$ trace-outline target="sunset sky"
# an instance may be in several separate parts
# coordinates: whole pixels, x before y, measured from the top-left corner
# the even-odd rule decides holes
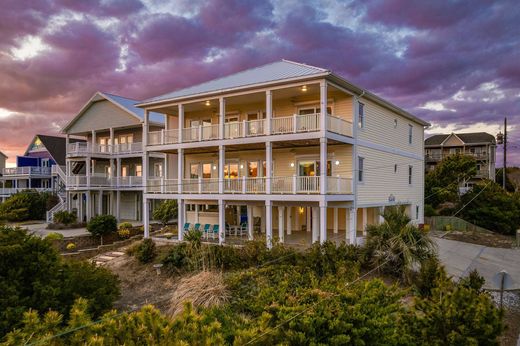
[[[502,129],[503,116],[508,116],[512,164],[520,165],[520,7],[518,1],[413,1],[405,0],[325,1],[195,0],[162,1],[156,0],[2,0],[0,14],[0,150],[9,156],[12,164],[17,154],[22,154],[34,134],[57,134],[61,128],[97,90],[137,99],[143,99],[207,80],[284,58],[330,69],[354,83],[370,90],[431,123],[427,133],[486,131],[494,135]]]

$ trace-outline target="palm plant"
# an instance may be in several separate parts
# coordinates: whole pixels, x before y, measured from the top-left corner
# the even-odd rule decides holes
[[[383,215],[384,223],[377,225],[372,225],[367,227],[367,236],[366,247],[373,265],[378,266],[385,270],[402,277],[406,280],[414,265],[418,264],[435,254],[435,245],[427,233],[410,223],[411,220],[406,213],[404,205],[386,208]]]

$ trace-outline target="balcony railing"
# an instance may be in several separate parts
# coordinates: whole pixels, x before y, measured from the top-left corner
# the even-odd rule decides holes
[[[103,174],[95,174],[90,176],[90,184],[89,184],[87,176],[81,175],[68,176],[66,180],[67,182],[67,188],[77,189],[78,188],[92,188],[90,187],[99,188],[138,188],[143,186],[143,180],[141,176],[135,176],[113,177],[107,176]]]
[[[289,176],[287,177],[271,177],[271,194],[320,194],[320,176]],[[267,177],[239,177],[239,178],[225,179],[223,185],[224,193],[229,194],[266,194]],[[219,182],[217,178],[194,178],[182,180],[181,193],[192,194],[215,194],[219,192]],[[171,193],[175,194],[179,192],[176,179],[153,178],[148,180],[147,187],[147,193]],[[343,177],[327,177],[328,193],[333,194],[352,194],[352,179]]]
[[[3,170],[3,174],[4,176],[15,175],[50,175],[51,173],[51,168],[49,167],[31,166],[28,166],[24,167],[20,167],[4,168]]]
[[[166,130],[154,131],[148,134],[148,145],[158,145],[184,143],[216,140],[220,138],[219,124],[213,124],[184,128],[182,130],[182,142],[179,138],[179,129]],[[271,119],[271,135],[278,135],[296,133],[314,132],[320,130],[320,120],[321,114],[315,114],[295,115],[280,117],[275,117]],[[224,123],[223,139],[245,138],[266,135],[266,119]],[[339,117],[327,115],[327,130],[333,132],[348,136],[352,136],[352,123]]]
[[[50,188],[32,188],[26,187],[24,188],[0,188],[0,196],[8,196],[24,191],[29,190],[41,192],[48,192],[53,190]]]
[[[98,144],[92,145],[89,143],[85,143],[72,143],[68,145],[67,155],[72,156],[83,156],[87,154],[98,154],[109,155],[113,154],[117,155],[130,154],[137,154],[143,152],[143,145],[141,142],[129,143],[122,143],[113,145],[103,144]]]
[[[488,158],[488,153],[484,152],[477,153],[465,152],[458,152],[456,153],[426,153],[425,158],[428,161],[440,161],[450,156],[460,154],[460,155],[464,155],[472,157],[478,160],[487,160]]]

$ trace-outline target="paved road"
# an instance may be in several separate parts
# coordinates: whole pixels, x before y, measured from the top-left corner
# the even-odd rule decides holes
[[[434,237],[434,239],[438,246],[438,251],[440,260],[445,266],[448,273],[456,278],[464,277],[475,268],[485,278],[486,282],[484,287],[490,289],[494,289],[492,281],[493,276],[498,272],[505,269],[513,278],[513,285],[515,289],[520,289],[520,249],[511,249],[495,248]]]
[[[33,232],[38,235],[42,237],[46,236],[47,234],[55,232],[56,233],[60,233],[64,235],[65,237],[76,236],[87,234],[89,234],[86,228],[67,229],[61,230],[52,230],[46,229],[47,224],[46,223],[43,223],[39,224],[24,225],[20,226],[23,228],[27,228],[30,232]]]

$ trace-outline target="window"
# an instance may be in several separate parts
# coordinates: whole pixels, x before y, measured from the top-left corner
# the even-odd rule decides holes
[[[199,164],[197,163],[193,163],[191,164],[190,165],[190,179],[198,179],[199,175]]]
[[[135,168],[136,176],[141,177],[142,175],[142,165],[139,164],[135,166]]]
[[[396,163],[394,166],[394,173],[397,173],[397,169],[398,165]]]
[[[205,179],[211,178],[212,163],[203,163],[202,166],[202,177]]]
[[[129,176],[129,167],[126,165],[122,166],[121,167],[121,176],[124,177]]]
[[[362,157],[358,157],[358,180],[359,182],[363,182],[364,180],[364,158]]]
[[[419,219],[419,209],[420,211],[419,207],[420,209],[419,205],[416,205],[416,219]]]
[[[409,125],[408,132],[408,143],[411,144],[412,144],[413,136],[413,127],[410,123]]]
[[[394,119],[394,128],[397,128],[398,120],[396,119]]]
[[[316,107],[303,107],[298,109],[298,114],[300,115],[319,114],[321,110],[320,106],[316,106]],[[332,109],[331,107],[327,107],[327,112],[328,114],[332,114]]]
[[[239,167],[238,163],[226,163],[226,164],[224,167],[224,177],[227,179],[231,179],[238,178],[239,174]]]
[[[258,177],[258,162],[254,161],[253,161],[248,162],[248,171],[247,173],[248,177]]]
[[[360,102],[358,102],[358,127],[360,128],[364,128],[365,126],[365,119],[364,108],[364,104]]]
[[[408,169],[408,182],[411,186],[412,183],[412,180],[413,166],[409,166]]]
[[[163,177],[163,167],[162,163],[154,163],[154,176],[157,177]]]

